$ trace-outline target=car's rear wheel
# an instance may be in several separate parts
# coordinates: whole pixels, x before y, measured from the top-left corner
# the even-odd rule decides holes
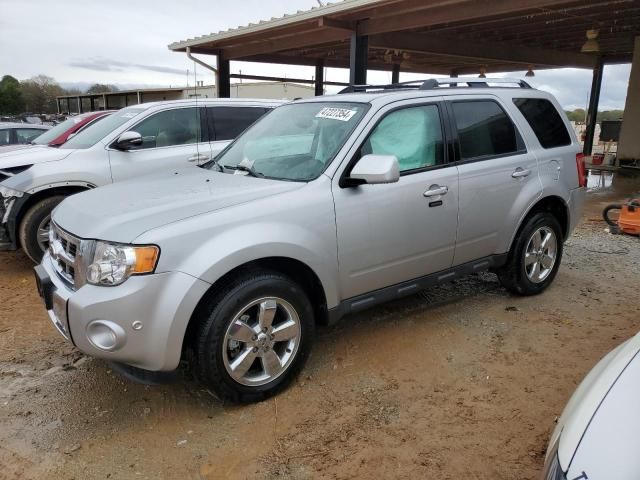
[[[522,295],[532,295],[540,293],[548,287],[556,276],[561,260],[563,251],[562,232],[559,222],[552,214],[545,212],[540,212],[527,219],[521,228],[514,242],[505,265],[497,271],[501,284],[510,291]]]
[[[306,294],[297,284],[287,277],[275,272],[260,271],[246,273],[235,278],[227,287],[211,296],[205,303],[195,319],[199,324],[196,340],[196,362],[199,375],[222,399],[245,403],[259,401],[277,393],[287,386],[303,366],[311,346],[314,329],[313,309]]]
[[[36,203],[30,207],[24,216],[20,224],[19,231],[19,238],[23,250],[34,263],[39,263],[43,256],[49,245],[49,233],[51,221],[51,214],[53,210],[66,196],[57,195],[46,198]]]

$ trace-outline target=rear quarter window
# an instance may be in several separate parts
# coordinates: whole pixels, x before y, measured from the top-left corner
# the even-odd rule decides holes
[[[530,125],[542,147],[547,149],[571,145],[571,138],[563,121],[557,110],[549,100],[534,98],[514,98],[513,102],[520,111]]]

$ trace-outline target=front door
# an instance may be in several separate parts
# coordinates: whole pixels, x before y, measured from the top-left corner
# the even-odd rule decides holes
[[[114,182],[134,177],[194,164],[204,163],[211,158],[211,148],[203,128],[204,120],[201,116],[202,107],[184,107],[164,110],[148,116],[130,129],[141,134],[143,138],[143,144],[125,152],[109,148],[109,159]]]
[[[376,125],[360,146],[355,158],[368,154],[396,155],[401,171],[400,181],[392,184],[364,185],[342,189],[335,180],[333,190],[336,214],[341,293],[343,299],[406,281],[449,268],[453,260],[456,235],[458,208],[458,175],[456,166],[446,164],[443,106],[440,102],[418,105],[406,101],[404,106],[389,108],[379,114]]]

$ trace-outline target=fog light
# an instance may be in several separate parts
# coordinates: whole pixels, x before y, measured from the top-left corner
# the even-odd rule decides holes
[[[112,322],[104,320],[97,320],[90,323],[87,327],[87,335],[89,340],[96,348],[107,351],[113,351],[122,347],[126,341],[126,333],[120,326]]]

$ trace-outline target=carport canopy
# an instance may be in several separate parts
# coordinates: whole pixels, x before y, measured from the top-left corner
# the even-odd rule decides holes
[[[640,0],[628,0],[346,0],[258,23],[173,43],[169,47],[172,51],[217,55],[219,96],[228,96],[231,77],[229,65],[230,60],[315,66],[316,93],[321,95],[325,82],[323,76],[324,67],[350,68],[350,84],[365,84],[367,69],[392,71],[393,83],[398,81],[400,71],[407,72],[456,76],[460,75],[522,70],[571,67],[593,69],[594,73],[586,145],[593,136],[603,65],[607,63],[628,63],[632,60],[635,36],[640,35]],[[581,53],[588,30],[598,30],[597,51],[590,53]],[[271,77],[244,76],[256,79],[275,79]],[[288,79],[294,81],[312,82],[304,79]]]

